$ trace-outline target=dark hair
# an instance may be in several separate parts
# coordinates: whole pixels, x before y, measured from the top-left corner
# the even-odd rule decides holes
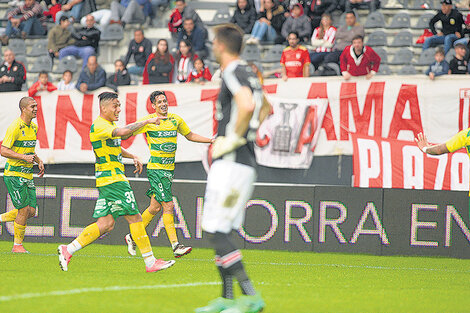
[[[139,28],[135,30],[134,33],[137,32],[141,32],[143,36],[144,34],[144,30],[141,28]]]
[[[195,64],[195,62],[199,60],[203,65],[203,69],[205,67],[205,63],[203,59],[200,57],[198,57],[194,59],[193,64]]]
[[[159,39],[157,43],[157,47],[154,58],[155,58],[155,61],[157,64],[163,61],[165,63],[166,63],[170,62],[170,58],[168,41],[165,39]],[[165,42],[167,46],[166,50],[162,55],[158,49],[158,44],[163,41]]]
[[[149,97],[151,103],[154,104],[157,97],[161,95],[164,95],[167,100],[167,97],[164,91],[161,91],[159,90],[157,91],[152,92],[150,96]]]
[[[64,15],[62,15],[59,20],[60,22],[60,23],[64,21],[69,20],[69,17],[68,17]]]
[[[454,49],[457,48],[461,48],[466,49],[466,46],[465,45],[461,43],[457,43],[454,47]]]
[[[45,75],[49,76],[48,75],[48,72],[43,70],[44,71],[40,71],[38,76]]]
[[[117,62],[121,62],[124,66],[124,64],[123,60],[120,59],[116,59],[114,62],[115,65]]]
[[[362,42],[364,39],[365,38],[361,35],[357,35],[353,37],[352,40],[353,41],[357,39],[360,39]]]
[[[66,70],[61,74],[63,75],[68,72],[73,76],[73,72],[70,70]]]
[[[30,103],[28,102],[35,101],[34,98],[30,97],[22,97],[19,102],[19,107],[21,112],[28,104]]]
[[[356,18],[356,15],[354,11],[352,10],[348,11],[347,12],[346,10],[345,15],[348,14],[353,14]]]
[[[175,0],[175,2],[181,2],[185,3],[185,0]]]
[[[244,33],[238,25],[232,24],[222,24],[214,27],[214,31],[215,35],[214,39],[216,39],[225,45],[229,53],[240,55],[243,47],[243,39]]]
[[[445,53],[443,49],[442,48],[438,48],[437,50],[436,48],[435,55],[438,54],[440,54],[444,56],[445,56]]]
[[[183,23],[190,20],[191,21],[194,23],[195,21],[191,18],[184,18]]]
[[[287,37],[289,37],[289,35],[294,34],[295,35],[297,39],[299,39],[299,35],[297,31],[291,31],[289,32]]]
[[[193,54],[192,45],[190,41],[186,39],[180,41],[180,45],[182,41],[184,43],[189,47],[188,57],[192,58],[193,56]],[[180,51],[179,44],[178,47],[177,55],[178,62],[182,55]]]
[[[102,103],[102,102],[111,100],[116,99],[118,98],[118,94],[114,92],[102,92],[102,93],[98,95],[99,101],[101,105]]]

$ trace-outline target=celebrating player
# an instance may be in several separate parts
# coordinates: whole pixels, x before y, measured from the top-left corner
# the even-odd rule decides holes
[[[253,185],[256,178],[254,148],[255,133],[260,123],[270,112],[270,106],[263,94],[260,82],[249,66],[240,62],[239,57],[242,47],[243,32],[236,26],[232,24],[223,24],[215,28],[215,37],[213,43],[213,52],[222,69],[222,84],[217,104],[218,134],[212,148],[212,157],[214,162],[208,174],[202,222],[202,228],[208,235],[211,242],[215,249],[215,262],[221,276],[223,284],[223,290],[222,297],[211,301],[208,306],[196,309],[196,312],[259,312],[264,308],[265,304],[260,295],[256,293],[242,263],[242,254],[229,239],[229,235],[233,229],[238,229],[243,222],[246,203],[252,195]],[[235,301],[232,288],[233,276],[237,279],[244,295]]]
[[[117,93],[104,92],[99,95],[100,115],[93,123],[90,130],[90,138],[96,158],[95,170],[96,182],[99,192],[99,197],[96,203],[93,216],[97,221],[87,226],[78,237],[68,245],[60,245],[58,249],[60,265],[63,271],[67,271],[70,260],[73,254],[94,241],[102,235],[112,230],[117,216],[124,216],[129,224],[130,231],[144,259],[147,272],[154,272],[165,269],[173,265],[175,261],[165,261],[154,257],[150,243],[130,185],[124,173],[123,157],[133,159],[136,169],[134,173],[142,171],[142,164],[138,157],[130,153],[121,147],[121,138],[126,139],[130,137],[133,132],[149,124],[159,124],[159,118],[151,118],[121,127],[117,127],[114,122],[118,120],[121,109]]]
[[[170,242],[172,247],[174,256],[178,258],[191,252],[192,248],[179,243],[175,229],[173,212],[174,208],[173,198],[171,189],[175,166],[174,164],[177,145],[177,132],[184,136],[190,141],[202,143],[211,143],[212,139],[207,138],[192,132],[181,117],[172,113],[168,113],[168,101],[164,91],[154,91],[150,96],[150,100],[155,113],[146,116],[142,120],[153,118],[160,118],[160,125],[149,124],[134,133],[145,133],[151,156],[149,163],[147,165],[147,174],[150,184],[150,188],[147,193],[150,198],[150,205],[142,214],[142,219],[145,227],[149,224],[157,213],[163,208],[163,222]],[[126,234],[125,239],[128,246],[128,252],[132,255],[137,254],[132,234]]]
[[[37,102],[31,97],[24,97],[19,101],[19,106],[21,114],[8,128],[1,147],[1,155],[7,158],[4,173],[4,181],[15,209],[0,215],[0,222],[14,221],[14,244],[12,252],[17,253],[29,253],[25,249],[22,244],[25,234],[27,220],[35,216],[37,206],[36,195],[36,191],[33,179],[33,164],[37,162],[39,169],[39,177],[42,177],[44,173],[44,166],[42,161],[35,153],[35,149],[37,137],[38,127],[32,120],[36,118],[37,110]]]

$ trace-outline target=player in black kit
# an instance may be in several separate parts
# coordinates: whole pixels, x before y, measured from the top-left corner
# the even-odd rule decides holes
[[[210,302],[208,306],[196,309],[196,313],[207,312],[259,312],[266,306],[259,293],[254,290],[253,286],[244,269],[241,253],[229,239],[231,231],[240,227],[244,219],[245,207],[252,194],[254,182],[256,178],[254,147],[255,135],[259,125],[270,112],[271,107],[265,97],[259,80],[248,65],[241,61],[239,57],[242,49],[243,33],[239,27],[232,24],[225,24],[215,27],[215,38],[213,42],[213,52],[221,67],[222,73],[222,84],[217,103],[218,134],[211,151],[213,162],[208,175],[202,222],[202,227],[208,236],[215,250],[215,262],[221,276],[223,284],[223,291],[222,296]],[[244,295],[234,300],[233,289],[233,278],[237,279]]]

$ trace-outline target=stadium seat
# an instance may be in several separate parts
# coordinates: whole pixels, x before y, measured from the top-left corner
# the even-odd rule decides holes
[[[252,44],[248,44],[247,46],[246,44],[242,53],[241,58],[245,60],[246,61],[257,61],[261,60],[260,50],[258,45]]]
[[[19,54],[21,55],[15,55],[15,60],[22,63],[24,66],[26,70],[27,68],[27,60],[26,55],[22,54],[24,55]]]
[[[430,13],[425,13],[420,16],[417,22],[412,28],[417,29],[425,29],[429,28],[429,23],[430,19],[436,14]]]
[[[46,39],[40,39],[42,40],[38,40],[33,44],[30,54],[29,52],[29,56],[33,56],[34,57],[38,56],[47,55],[49,54],[47,47],[48,43],[48,40]]]
[[[371,46],[386,46],[387,44],[387,34],[383,31],[375,31],[369,35],[367,40],[366,45]]]
[[[395,53],[392,60],[389,63],[389,64],[394,65],[409,65],[411,62],[413,58],[413,51],[407,48],[402,48]]]
[[[416,69],[411,65],[406,65],[402,67],[398,72],[399,75],[416,75],[417,73]]]
[[[384,48],[378,47],[379,48],[374,48],[374,51],[380,56],[381,60],[381,64],[387,64],[388,62],[388,54],[386,50]]]
[[[416,64],[417,65],[428,65],[432,64],[435,60],[434,58],[435,52],[436,50],[432,48],[424,50],[420,53],[419,58]]]
[[[448,62],[450,62],[454,57],[456,55],[455,50],[454,48],[451,48],[447,53],[445,56],[445,60]]]
[[[36,58],[35,62],[30,70],[30,72],[34,73],[38,73],[42,71],[45,71],[50,72],[52,69],[52,61],[49,55],[43,55]]]
[[[382,13],[378,11],[374,11],[368,15],[367,19],[364,25],[366,29],[367,28],[385,28],[385,19],[383,14]]]
[[[410,26],[410,16],[409,14],[405,12],[403,12],[395,14],[389,26],[387,27],[390,29],[394,29],[409,28]]]
[[[414,2],[411,8],[414,9],[418,10],[423,9],[438,9],[439,6],[436,6],[436,4],[434,0],[414,0]]]
[[[77,72],[78,67],[77,64],[75,57],[71,56],[67,56],[65,57],[59,61],[57,68],[52,72],[58,74],[62,74],[65,70],[69,70],[73,73]]]
[[[9,42],[8,48],[13,51],[15,55],[26,55],[26,45],[24,40],[22,39],[17,39],[13,38],[15,39],[10,39]]]
[[[104,27],[104,28],[100,38],[100,40],[107,41],[117,40],[118,41],[122,40],[124,37],[123,29],[121,25],[117,24],[111,24]]]
[[[281,58],[282,53],[285,47],[284,45],[274,45],[267,51],[261,61],[265,63],[279,63]]]
[[[392,73],[392,72],[389,66],[385,64],[381,64],[378,71],[377,75],[391,75]]]
[[[205,23],[205,24],[209,26],[213,26],[225,23],[229,23],[231,18],[230,12],[228,7],[222,7],[224,8],[219,8],[216,12],[212,20]]]
[[[393,40],[391,44],[388,46],[393,47],[408,47],[412,45],[413,43],[413,37],[411,32],[407,30],[404,30],[395,35]]]

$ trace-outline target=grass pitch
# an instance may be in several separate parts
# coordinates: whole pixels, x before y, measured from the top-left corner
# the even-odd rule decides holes
[[[213,262],[213,251],[208,249],[194,249],[192,253],[178,260],[173,267],[158,273],[145,273],[143,262],[140,257],[129,257],[125,246],[111,246],[94,244],[75,254],[66,273],[60,270],[56,252],[57,244],[38,244],[25,242],[25,246],[31,253],[27,255],[15,255],[10,253],[12,242],[0,241],[0,312],[137,312],[180,313],[193,312],[194,308],[205,305],[208,301],[219,296],[221,287],[218,273]],[[273,313],[348,312],[470,312],[470,260],[410,257],[380,257],[365,255],[326,254],[244,250],[243,254],[246,268],[256,287],[262,294],[267,304],[265,312]],[[173,258],[169,248],[155,247],[155,254],[166,259]],[[235,285],[237,296],[240,289]]]

